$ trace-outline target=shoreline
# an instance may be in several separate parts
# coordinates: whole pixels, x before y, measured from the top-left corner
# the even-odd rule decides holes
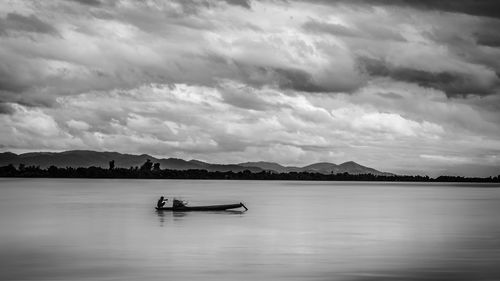
[[[297,172],[279,173],[267,171],[257,172],[253,172],[246,170],[238,172],[228,171],[225,172],[194,169],[187,170],[153,169],[139,169],[135,168],[127,169],[123,168],[105,169],[100,167],[76,168],[71,167],[61,168],[53,166],[46,169],[42,169],[34,166],[23,167],[18,169],[11,165],[0,167],[0,177],[7,178],[58,178],[107,179],[173,179],[196,180],[248,180],[271,181],[349,181],[358,182],[362,181],[369,182],[450,182],[473,183],[500,183],[500,176],[482,178],[478,177],[448,176],[440,176],[433,178],[428,176],[412,175],[385,175],[363,174],[351,174],[347,173],[329,174],[306,172]]]

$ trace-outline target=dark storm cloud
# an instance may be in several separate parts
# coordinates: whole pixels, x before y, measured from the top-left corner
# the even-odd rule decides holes
[[[165,7],[161,9],[155,8],[142,3],[135,3],[135,5],[127,8],[123,8],[122,12],[113,14],[105,13],[102,15],[108,19],[120,21],[124,24],[132,24],[143,31],[155,36],[178,36],[178,34],[183,32],[183,28],[187,28],[196,31],[201,31],[213,29],[213,23],[209,20],[191,14],[199,13],[200,5],[202,4],[193,4],[189,2],[180,3],[181,10],[176,10]]]
[[[234,5],[241,6],[245,8],[251,8],[251,1],[249,0],[223,0],[229,4]]]
[[[272,85],[284,90],[291,90],[314,93],[315,92],[339,92],[346,91],[350,92],[358,88],[354,86],[337,84],[333,86],[331,85],[324,85],[314,79],[313,75],[304,70],[295,68],[280,68],[266,67],[244,66],[240,68],[241,73],[251,73],[251,76],[246,78],[244,75],[235,78],[241,81],[257,87],[261,87],[267,85]]]
[[[16,73],[12,73],[5,69],[4,70],[0,64],[0,93],[4,91],[7,92],[15,92],[13,93],[21,92],[29,87],[29,86],[22,82],[17,79],[18,77],[14,74]],[[1,93],[0,96],[2,96]]]
[[[404,6],[408,6],[428,10],[434,10],[450,12],[454,12],[472,15],[500,18],[500,2],[495,0],[444,0],[439,1],[431,0],[369,0],[365,2],[370,2],[374,4],[382,4]]]
[[[290,69],[282,69],[278,68],[273,70],[276,75],[276,79],[280,88],[287,89],[291,89],[299,91],[310,92],[327,92],[332,91],[334,92],[348,90],[352,89],[346,89],[341,87],[337,88],[328,88],[319,84],[314,80],[313,76],[305,71],[298,69],[288,68]]]
[[[483,20],[473,32],[472,35],[478,45],[480,45],[497,48],[500,47],[500,19],[491,19],[489,20]]]
[[[212,75],[211,79],[207,80],[204,85],[214,85],[218,83],[218,78],[225,78],[241,82],[256,88],[260,88],[266,86],[272,86],[284,90],[290,90],[314,93],[337,92],[352,92],[360,88],[363,82],[359,80],[359,75],[340,68],[338,72],[333,71],[334,66],[330,69],[316,69],[315,74],[309,69],[297,67],[277,67],[271,62],[267,65],[258,65],[245,61],[234,59],[230,59],[220,55],[208,54],[205,57],[212,67],[211,71]]]
[[[500,47],[500,35],[495,33],[490,34],[486,34],[482,33],[483,34],[476,34],[477,44],[492,47],[496,47],[494,48]]]
[[[19,93],[28,89],[33,81],[34,80],[33,76],[36,76],[37,72],[35,65],[31,65],[27,64],[25,60],[18,60],[12,57],[7,54],[2,54],[0,51],[0,56],[2,60],[0,64],[0,98],[4,98],[9,93]]]
[[[107,90],[115,88],[131,88],[146,83],[184,83],[213,86],[221,79],[235,80],[254,86],[276,86],[282,89],[306,92],[354,92],[364,85],[367,77],[360,77],[351,60],[345,58],[355,57],[357,52],[376,52],[391,41],[406,42],[401,29],[397,24],[402,16],[388,14],[385,20],[374,22],[366,10],[347,9],[351,15],[345,25],[325,22],[326,18],[306,16],[294,26],[288,22],[279,22],[279,29],[248,29],[245,18],[240,22],[231,17],[230,12],[245,13],[250,17],[266,9],[257,11],[260,5],[276,4],[280,2],[260,2],[251,10],[235,8],[227,9],[229,5],[251,8],[251,1],[222,1],[188,0],[169,2],[131,2],[111,8],[96,1],[82,1],[96,7],[91,14],[105,14],[107,17],[83,18],[73,23],[77,32],[66,30],[75,41],[73,45],[62,37],[60,52],[46,55],[56,44],[48,42],[45,50],[40,50],[41,44],[25,48],[23,54],[19,53],[18,59],[5,59],[17,51],[14,45],[2,55],[4,62],[0,67],[0,89],[14,93],[24,92],[31,89],[43,90],[46,97],[54,98],[60,95],[76,94],[91,90]],[[463,73],[446,70],[428,71],[412,67],[411,62],[395,62],[396,67],[381,62],[375,63],[361,62],[367,73],[374,77],[383,76],[444,90],[450,94],[475,92],[485,94],[495,91],[490,84],[479,84]],[[4,20],[19,29],[45,33],[57,32],[55,28],[34,16],[25,16],[9,13]],[[494,46],[497,42],[495,29],[491,28],[477,34],[477,41]],[[323,33],[352,38],[342,38],[344,45],[340,47],[328,41],[330,37],[317,39]],[[369,4],[380,3],[416,6],[410,1],[374,1],[354,1]],[[83,44],[88,44],[90,48],[79,50],[78,55],[89,60],[73,57],[72,50]],[[265,28],[264,17],[255,17],[251,23]],[[295,37],[280,33],[280,29],[289,29],[301,35]],[[369,39],[369,42],[353,43],[353,38]],[[77,11],[82,6],[68,1]],[[58,66],[60,61],[67,61],[70,66]],[[363,44],[357,51],[351,44]],[[26,59],[27,55],[41,60]],[[216,53],[217,59],[212,59],[212,53]],[[413,52],[408,44],[409,56]],[[60,21],[69,20],[61,16]],[[227,14],[218,16],[219,11]],[[333,1],[347,4],[351,2]],[[52,18],[44,15],[43,19]],[[26,99],[33,98],[26,94]]]
[[[198,13],[200,10],[210,8],[214,6],[219,4],[218,2],[222,3],[222,2],[230,5],[239,6],[247,9],[251,9],[251,0],[223,0],[219,1],[203,0],[174,0],[177,4],[181,5],[182,9],[184,13],[189,14]]]
[[[98,6],[102,4],[101,1],[97,0],[70,0],[81,4],[93,6]]]
[[[0,114],[11,114],[15,112],[15,111],[9,104],[3,103],[0,102]]]
[[[396,93],[390,92],[385,92],[383,93],[377,93],[377,95],[381,96],[387,99],[398,100],[400,100],[404,98],[400,95]]]
[[[481,81],[477,81],[475,77],[466,73],[447,71],[442,71],[434,72],[411,68],[410,66],[395,66],[382,60],[367,58],[359,58],[358,61],[361,69],[372,76],[389,77],[395,80],[415,83],[421,86],[433,88],[441,90],[450,96],[457,95],[475,94],[482,95],[495,94],[497,89],[494,87],[499,85],[499,79],[497,78],[493,85]]]
[[[8,13],[4,19],[0,19],[0,34],[6,34],[7,31],[11,30],[16,31],[20,31],[40,33],[56,35],[58,34],[57,30],[51,25],[41,20],[34,15],[26,16],[14,13]]]
[[[261,97],[254,92],[253,89],[246,87],[238,87],[240,88],[232,87],[220,87],[219,90],[222,97],[225,103],[232,105],[239,108],[248,109],[258,111],[262,111],[272,109],[272,106]]]
[[[338,91],[347,90],[344,88],[337,88],[331,87],[329,88],[321,85],[314,79],[313,75],[304,70],[296,68],[280,68],[256,66],[247,64],[243,64],[238,62],[234,62],[237,67],[237,74],[234,78],[248,84],[256,87],[260,87],[271,84],[285,90],[293,90],[307,92],[319,92]]]
[[[389,6],[408,7],[423,10],[428,10],[460,13],[478,16],[482,16],[496,18],[500,18],[500,1],[492,0],[443,0],[439,1],[433,0],[330,0],[297,0],[301,2],[320,3],[327,5],[336,5],[340,3],[374,6]]]

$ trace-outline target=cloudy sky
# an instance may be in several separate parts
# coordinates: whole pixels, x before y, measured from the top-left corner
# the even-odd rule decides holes
[[[115,1],[80,0],[76,1],[0,1],[0,150],[17,152],[85,149],[129,153],[147,153],[155,156],[202,160],[217,163],[232,163],[261,160],[301,166],[321,161],[340,163],[350,160],[385,171],[409,174],[485,176],[500,174],[500,1],[356,0],[321,1],[293,0],[239,0]]]

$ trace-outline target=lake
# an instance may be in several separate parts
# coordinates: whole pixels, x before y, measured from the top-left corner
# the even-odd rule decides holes
[[[0,280],[282,280],[339,280],[354,281],[387,280],[500,280],[500,185],[489,184],[329,182],[249,181],[79,179],[4,179],[0,180]],[[246,212],[197,212],[188,213],[156,212],[153,207],[160,195],[182,198],[192,205],[222,204],[243,202],[250,209]]]

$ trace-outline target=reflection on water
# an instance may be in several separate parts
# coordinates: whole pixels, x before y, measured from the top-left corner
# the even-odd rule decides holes
[[[194,213],[195,215],[200,213],[201,212],[183,211],[161,211],[155,210],[155,212],[159,219],[160,225],[162,227],[164,226],[166,219],[164,218],[169,217],[174,219],[172,220],[177,220],[177,221],[189,215]],[[239,216],[243,215],[246,211],[232,210],[225,210],[223,211],[204,211],[203,214],[209,214],[221,216],[224,215],[230,215]]]
[[[98,180],[65,179],[0,179],[0,280],[152,280],[181,278],[185,280],[330,280],[360,281],[383,280],[500,280],[500,222],[497,217],[500,212],[500,188],[494,185],[454,184],[363,183],[228,181]],[[198,212],[156,212],[153,207],[161,193],[185,198],[195,205],[220,204],[243,201],[250,211]]]

